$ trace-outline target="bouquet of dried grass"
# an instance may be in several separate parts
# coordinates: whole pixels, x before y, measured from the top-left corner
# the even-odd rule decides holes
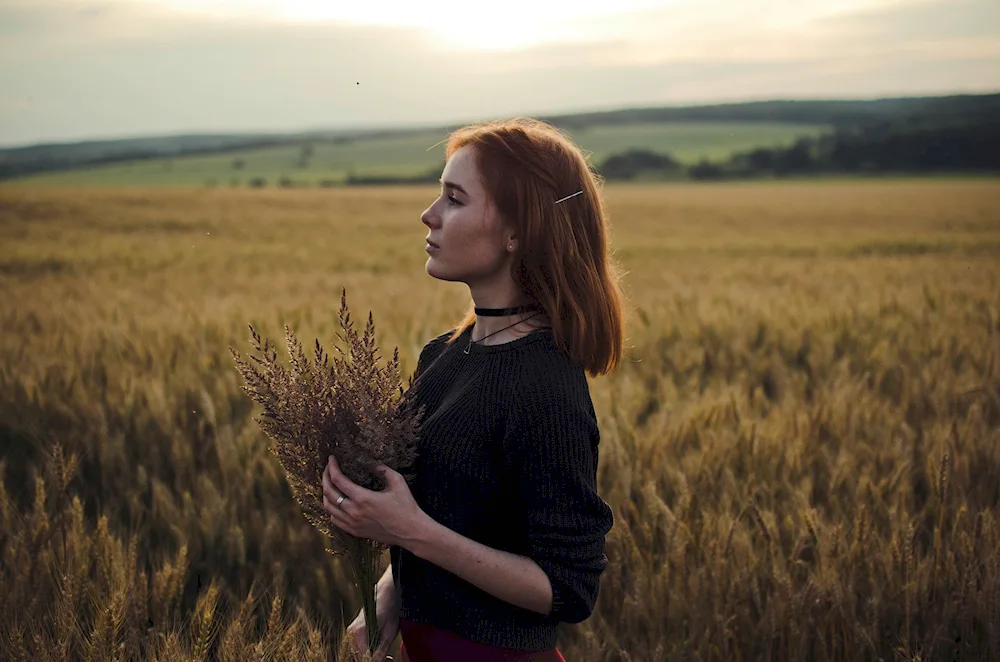
[[[310,362],[289,327],[285,327],[291,371],[280,365],[270,339],[261,346],[261,338],[250,325],[253,348],[264,356],[249,358],[260,366],[260,371],[242,359],[236,349],[229,348],[246,383],[242,389],[265,408],[262,415],[254,419],[273,443],[268,449],[278,457],[295,498],[308,522],[333,540],[332,554],[345,556],[352,569],[363,603],[370,653],[374,653],[379,637],[375,597],[379,557],[388,547],[381,542],[356,537],[334,526],[323,507],[322,474],[332,454],[343,472],[353,482],[371,490],[382,491],[385,479],[373,472],[376,465],[383,464],[411,479],[420,419],[424,410],[411,408],[400,382],[398,347],[384,367],[378,366],[379,352],[375,343],[375,328],[371,312],[362,336],[354,329],[346,299],[346,288],[342,293],[339,321],[343,334],[336,334],[347,348],[334,347],[338,354],[331,360],[316,339],[314,360]]]

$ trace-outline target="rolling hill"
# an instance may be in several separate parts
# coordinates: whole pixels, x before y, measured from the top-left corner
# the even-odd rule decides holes
[[[443,140],[458,125],[435,128],[395,128],[272,134],[190,135],[44,145],[0,149],[0,179],[35,185],[273,185],[336,185],[353,176],[416,176],[442,165]],[[735,153],[752,149],[788,146],[800,138],[815,137],[823,132],[911,117],[947,121],[1000,116],[1000,94],[846,101],[773,101],[682,107],[640,108],[539,117],[568,132],[589,153],[594,164],[625,150],[640,148],[668,154],[686,165],[705,160],[724,160]]]

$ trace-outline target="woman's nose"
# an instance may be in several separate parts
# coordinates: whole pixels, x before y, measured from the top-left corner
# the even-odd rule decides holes
[[[431,207],[430,207],[422,213],[420,217],[423,224],[425,224],[429,228],[431,228],[433,221],[432,216]]]

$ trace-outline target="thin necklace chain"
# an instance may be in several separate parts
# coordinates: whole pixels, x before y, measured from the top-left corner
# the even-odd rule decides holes
[[[472,341],[470,332],[470,341],[464,351],[464,354],[469,354],[471,346],[474,343],[482,342],[484,340],[495,334],[512,327],[540,314],[541,314],[542,310],[528,317],[518,321],[499,330],[491,333],[478,340]]]

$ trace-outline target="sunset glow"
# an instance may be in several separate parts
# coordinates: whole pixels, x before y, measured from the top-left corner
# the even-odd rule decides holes
[[[602,17],[617,16],[646,9],[697,4],[691,0],[622,0],[614,4],[603,0],[583,0],[577,2],[510,0],[501,4],[458,2],[454,0],[431,0],[419,3],[380,2],[344,3],[321,0],[163,0],[159,5],[194,14],[224,18],[237,17],[279,21],[323,23],[330,22],[424,30],[446,50],[494,51],[513,50],[544,44],[578,41],[594,36],[593,21]]]
[[[489,116],[580,112],[589,110],[778,99],[854,98],[987,92],[1000,88],[1000,3],[996,0],[715,0],[507,0],[501,3],[437,0],[414,3],[383,0],[0,0],[0,91],[0,144],[183,131],[274,131],[313,127],[433,125]]]

